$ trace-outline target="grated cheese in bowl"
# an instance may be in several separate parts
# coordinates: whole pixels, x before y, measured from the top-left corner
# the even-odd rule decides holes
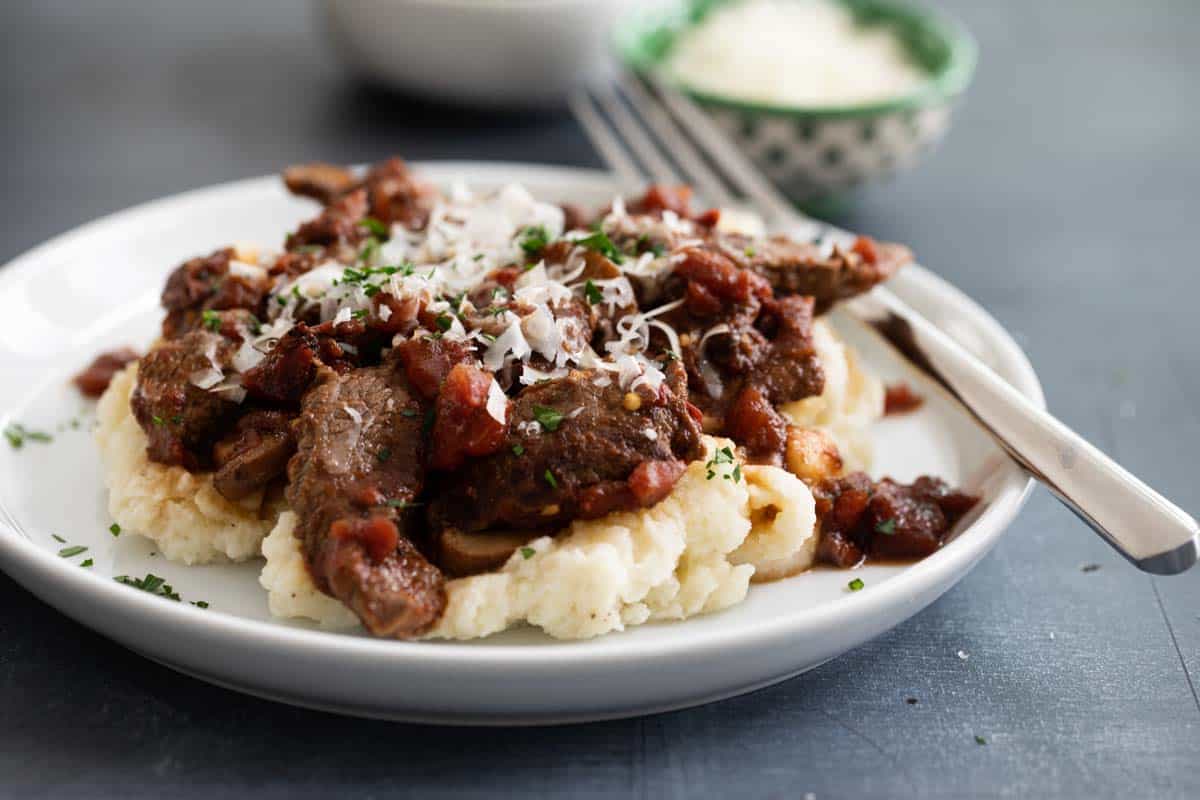
[[[665,70],[686,87],[705,93],[778,106],[809,107],[861,105],[895,99],[912,93],[930,76],[913,62],[898,36],[887,26],[861,24],[846,5],[828,0],[747,0],[719,7],[680,36],[666,60]]]

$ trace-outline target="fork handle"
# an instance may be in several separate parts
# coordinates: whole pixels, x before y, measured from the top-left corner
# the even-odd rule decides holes
[[[1121,467],[1050,414],[1037,407],[946,334],[886,289],[880,287],[842,306],[846,312],[874,328],[920,370],[944,387],[995,439],[1009,455],[1135,566],[1146,572],[1163,575],[1181,573],[1196,563],[1200,540],[1197,521]]]

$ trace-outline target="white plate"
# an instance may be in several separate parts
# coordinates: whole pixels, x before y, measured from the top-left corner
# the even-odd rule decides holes
[[[115,214],[53,240],[16,260],[0,272],[0,406],[9,420],[55,433],[55,440],[0,448],[0,564],[6,572],[48,603],[97,631],[149,657],[211,682],[281,701],[358,715],[444,723],[547,723],[613,718],[684,707],[746,692],[803,672],[862,643],[912,616],[956,583],[992,547],[1024,502],[1030,483],[981,432],[930,387],[921,387],[929,402],[918,412],[878,424],[876,472],[908,480],[926,471],[972,487],[986,498],[971,522],[943,550],[912,566],[869,566],[856,572],[818,571],[752,589],[746,602],[729,610],[679,623],[655,624],[583,642],[559,642],[524,629],[473,643],[409,643],[332,633],[269,617],[265,593],[257,584],[258,563],[190,568],[164,562],[147,540],[131,535],[111,537],[97,456],[87,428],[56,430],[89,406],[67,385],[68,377],[101,350],[123,344],[146,346],[159,324],[157,296],[167,271],[184,259],[235,241],[277,246],[285,231],[315,212],[312,204],[288,196],[270,176],[199,190]],[[969,299],[927,271],[910,267],[891,283],[894,291],[974,350],[1027,396],[1043,404],[1040,386],[1025,356],[995,321]],[[601,205],[615,189],[604,173],[514,164],[436,163],[419,166],[432,179],[445,183],[460,177],[479,187],[519,180],[543,198]],[[881,344],[843,324],[843,333],[860,347],[870,368],[889,379],[905,372]],[[113,575],[165,576],[186,602],[173,602],[117,584]],[[89,546],[86,554],[66,559],[56,555],[66,544]],[[845,584],[857,575],[867,588],[851,594]],[[207,611],[188,604],[199,599],[211,603]]]

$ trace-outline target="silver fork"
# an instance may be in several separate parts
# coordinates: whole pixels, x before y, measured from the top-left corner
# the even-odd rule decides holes
[[[841,310],[878,331],[910,364],[936,381],[984,428],[1011,457],[1140,570],[1161,575],[1181,573],[1195,564],[1200,547],[1200,530],[1195,519],[1146,485],[1050,414],[1035,406],[982,362],[883,286],[840,306]],[[572,110],[609,166],[630,186],[650,180],[693,184],[708,203],[719,207],[746,206],[758,212],[772,229],[809,237],[816,231],[835,240],[851,237],[848,233],[800,216],[699,107],[653,76],[646,76],[647,86],[631,74],[621,74],[615,84],[578,92],[569,99]]]

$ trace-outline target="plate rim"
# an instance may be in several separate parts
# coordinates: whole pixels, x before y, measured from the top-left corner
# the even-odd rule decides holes
[[[386,662],[389,667],[401,668],[408,664],[449,669],[483,665],[542,669],[631,661],[646,664],[737,648],[754,648],[783,635],[802,637],[845,616],[867,620],[937,584],[939,574],[950,573],[949,586],[962,579],[977,561],[989,552],[1020,511],[1035,483],[1013,466],[990,504],[959,538],[963,543],[942,549],[872,589],[735,627],[719,628],[694,637],[676,639],[650,647],[607,636],[578,641],[555,641],[537,645],[383,640],[324,630],[296,627],[173,603],[116,584],[111,578],[76,568],[0,521],[7,535],[0,535],[0,566],[41,600],[103,635],[112,636],[31,587],[24,575],[33,574],[90,603],[120,609],[120,616],[151,614],[189,638],[203,637],[231,643],[247,639],[283,653],[326,655],[332,650],[342,657]],[[249,189],[279,179],[272,174],[195,188],[147,201],[94,219],[35,246],[0,267],[0,293],[49,254],[114,224],[128,224],[144,213],[162,213],[208,195]],[[978,303],[941,277],[915,264],[907,268],[906,282],[948,297],[957,310],[986,331],[989,341],[1013,372],[1015,389],[1044,409],[1044,392],[1027,355],[1002,325]],[[515,172],[526,182],[549,181],[621,188],[620,179],[605,170],[511,161],[429,160],[412,162],[415,168],[438,182],[465,172],[481,182]]]

